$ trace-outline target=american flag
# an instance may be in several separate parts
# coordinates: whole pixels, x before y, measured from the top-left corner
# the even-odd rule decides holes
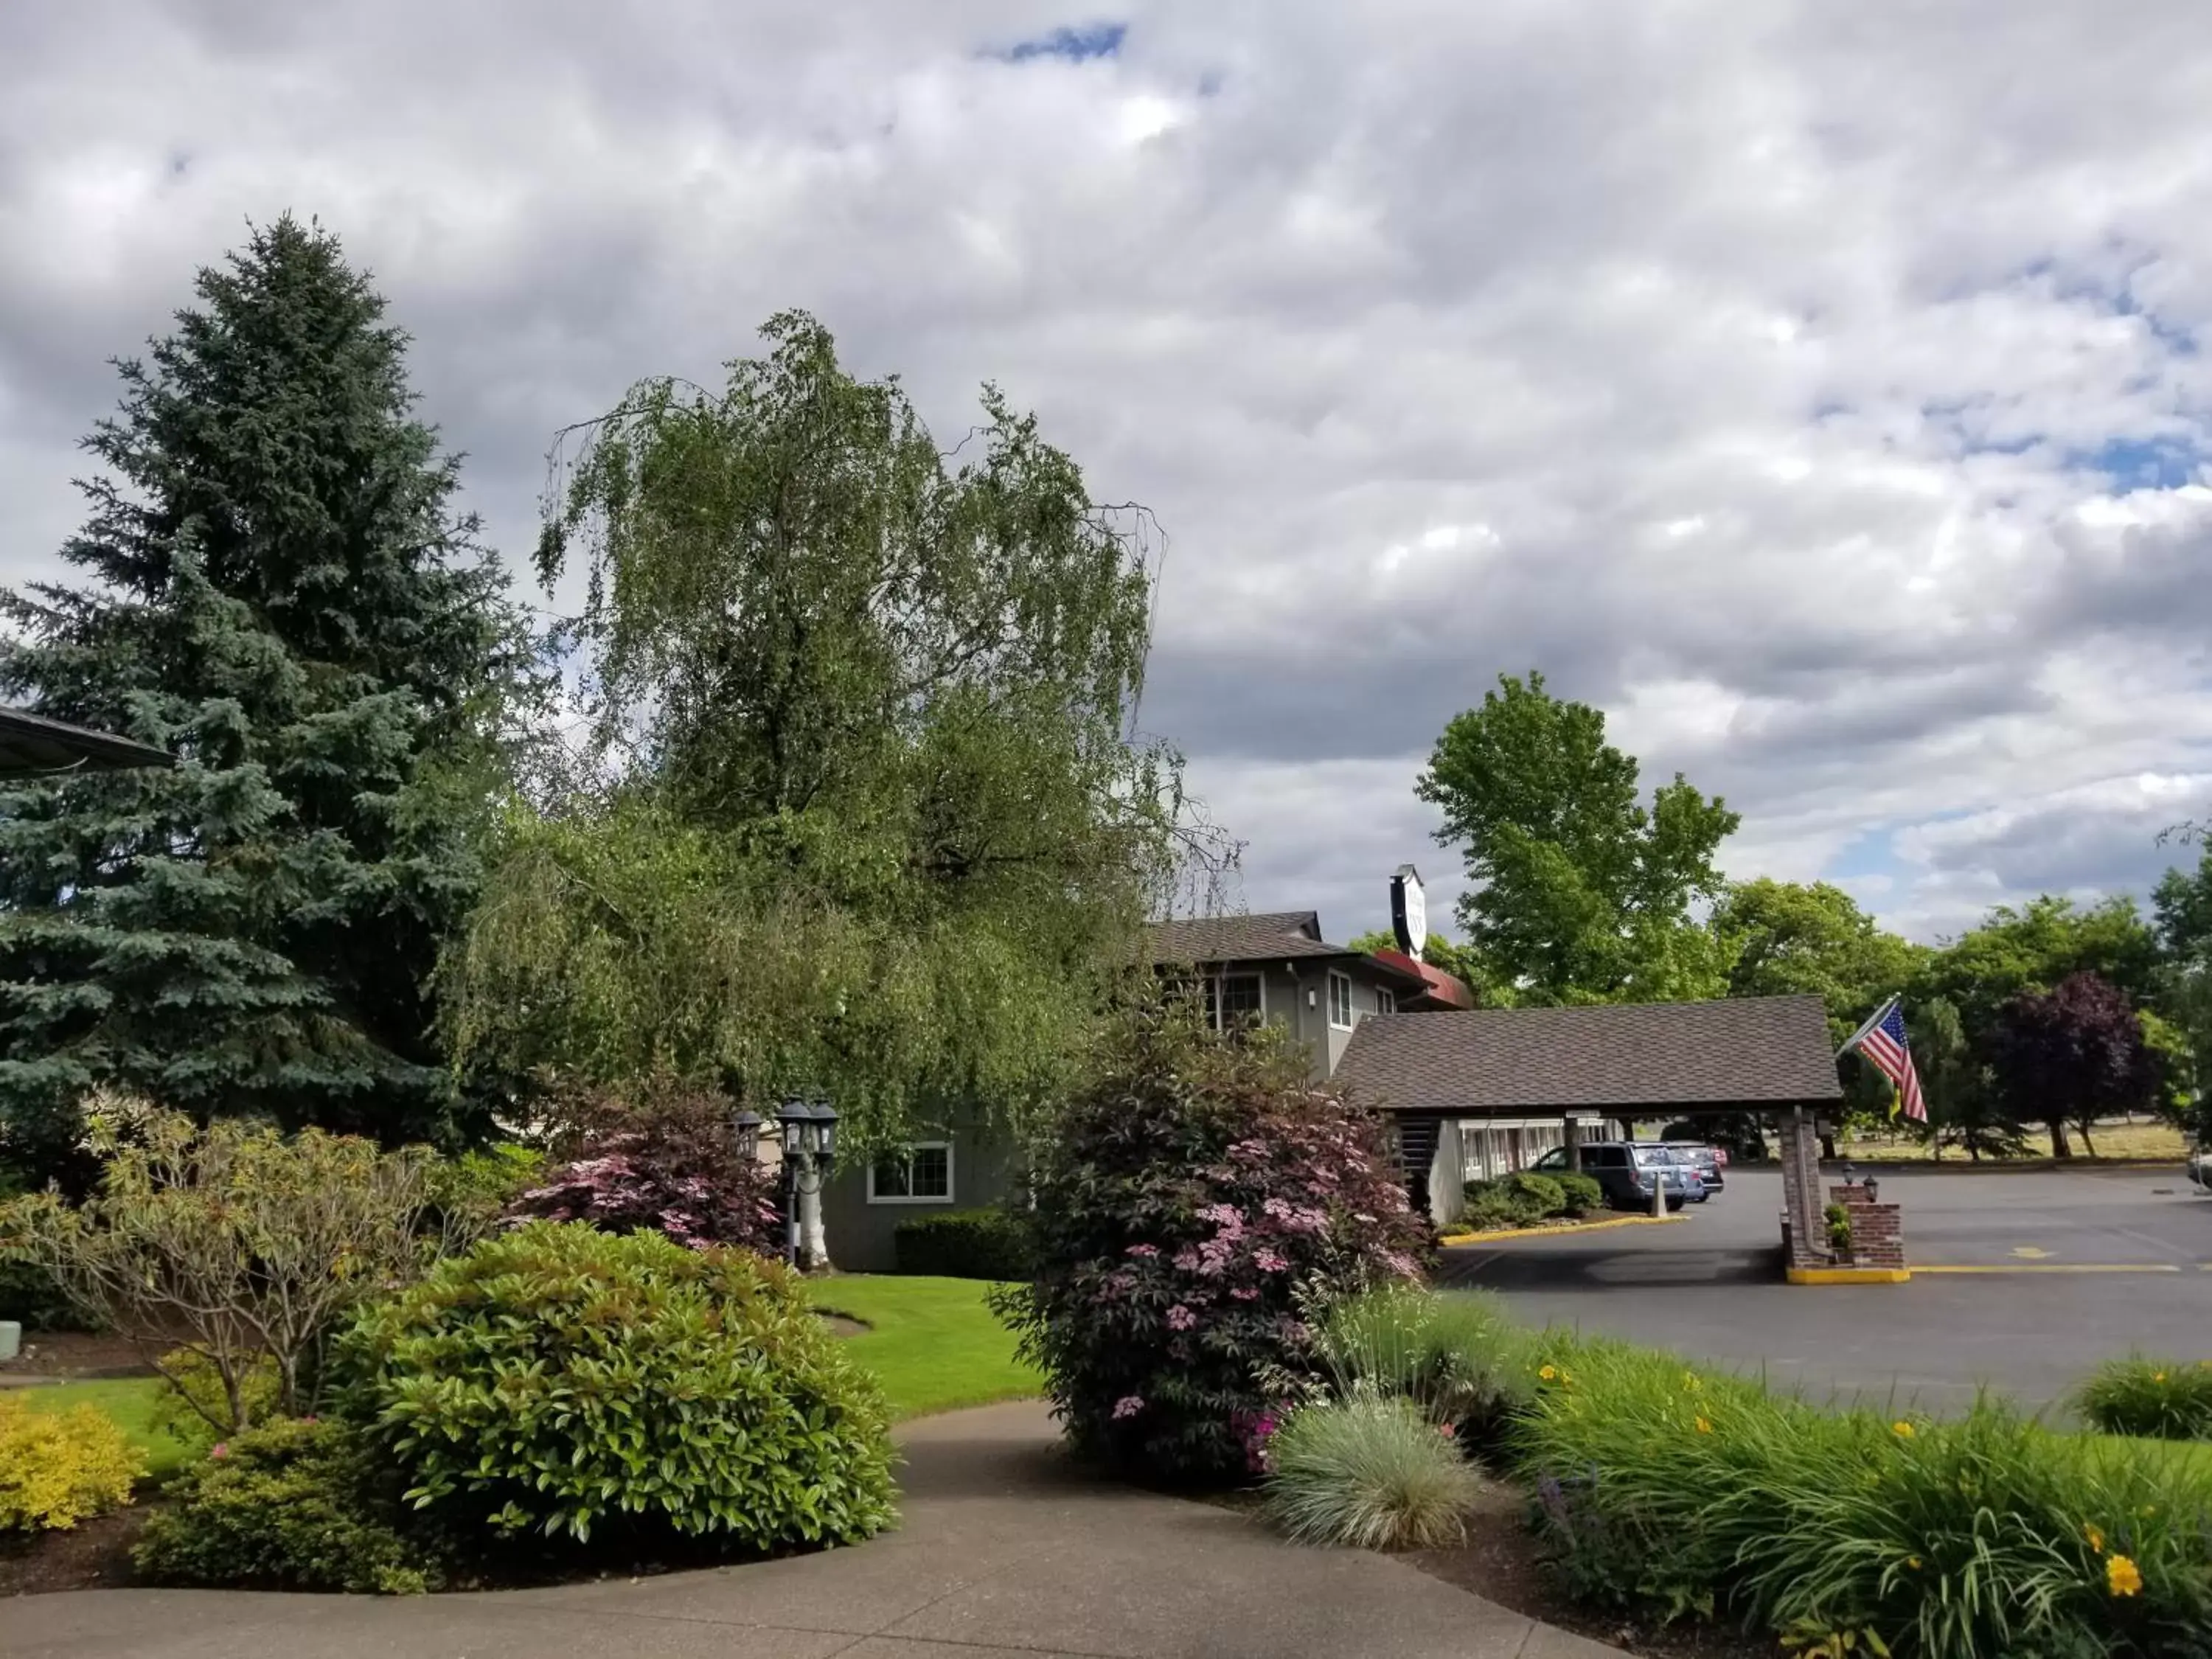
[[[1889,1079],[1898,1090],[1904,1114],[1909,1119],[1925,1122],[1927,1112],[1910,1050],[1900,1002],[1893,999],[1884,1012],[1864,1029],[1856,1042],[1857,1050]]]

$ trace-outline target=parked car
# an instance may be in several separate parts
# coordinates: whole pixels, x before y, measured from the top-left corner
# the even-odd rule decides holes
[[[1581,1171],[1597,1180],[1609,1204],[1619,1208],[1648,1208],[1653,1200],[1655,1182],[1663,1182],[1670,1206],[1705,1201],[1711,1194],[1696,1165],[1677,1160],[1663,1145],[1613,1141],[1583,1143],[1579,1149]],[[1568,1170],[1567,1150],[1562,1146],[1548,1152],[1531,1167],[1534,1173],[1558,1174]]]
[[[1670,1141],[1662,1144],[1680,1161],[1686,1160],[1698,1169],[1710,1192],[1717,1193],[1725,1190],[1726,1155],[1722,1150],[1708,1145],[1694,1142]]]
[[[2196,1186],[2208,1193],[2212,1193],[2212,1146],[2200,1146],[2191,1154],[2187,1165],[2190,1178]]]

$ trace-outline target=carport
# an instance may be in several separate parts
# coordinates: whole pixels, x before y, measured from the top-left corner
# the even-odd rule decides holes
[[[1413,1200],[1440,1223],[1456,1218],[1464,1162],[1461,1127],[1541,1121],[1557,1125],[1571,1158],[1589,1125],[1754,1112],[1776,1115],[1783,1127],[1785,1221],[1798,1242],[1822,1237],[1816,1116],[1843,1098],[1821,998],[1809,994],[1708,1001],[1429,1012],[1365,1018],[1355,1030],[1333,1079],[1350,1095],[1395,1119]]]

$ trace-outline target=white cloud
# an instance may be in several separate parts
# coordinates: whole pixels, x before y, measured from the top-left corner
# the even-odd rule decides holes
[[[1037,410],[1106,497],[1147,501],[1172,534],[1147,722],[1186,742],[1197,782],[1250,843],[1250,900],[1347,910],[1409,854],[1446,874],[1409,786],[1435,732],[1501,672],[1544,667],[1559,690],[1604,703],[1656,778],[1681,767],[1747,814],[1729,867],[1813,875],[1894,835],[1893,867],[1850,877],[1886,914],[1923,932],[2038,882],[2137,886],[2163,856],[2148,839],[2208,772],[2209,481],[2118,477],[2119,458],[2211,453],[2212,356],[2191,349],[2212,319],[2212,153],[2202,143],[2201,17],[2187,2],[1967,3],[1903,15],[1819,3],[1634,5],[1138,5],[1115,55],[1004,61],[1013,44],[1099,20],[997,0],[918,6],[681,0],[611,8],[562,0],[323,9],[240,0],[94,0],[0,14],[0,574],[45,575],[75,516],[76,440],[113,400],[104,357],[135,347],[253,216],[316,211],[369,264],[412,330],[425,408],[471,456],[468,485],[502,546],[526,549],[548,437],[651,371],[708,378],[780,307],[816,309],[864,372],[901,371],[943,430],[963,430],[981,379]],[[2185,781],[2156,804],[2110,783],[2148,775]]]

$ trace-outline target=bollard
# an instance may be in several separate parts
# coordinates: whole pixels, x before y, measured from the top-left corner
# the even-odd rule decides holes
[[[21,1328],[21,1322],[11,1321],[0,1321],[0,1362],[13,1360],[20,1355]]]

